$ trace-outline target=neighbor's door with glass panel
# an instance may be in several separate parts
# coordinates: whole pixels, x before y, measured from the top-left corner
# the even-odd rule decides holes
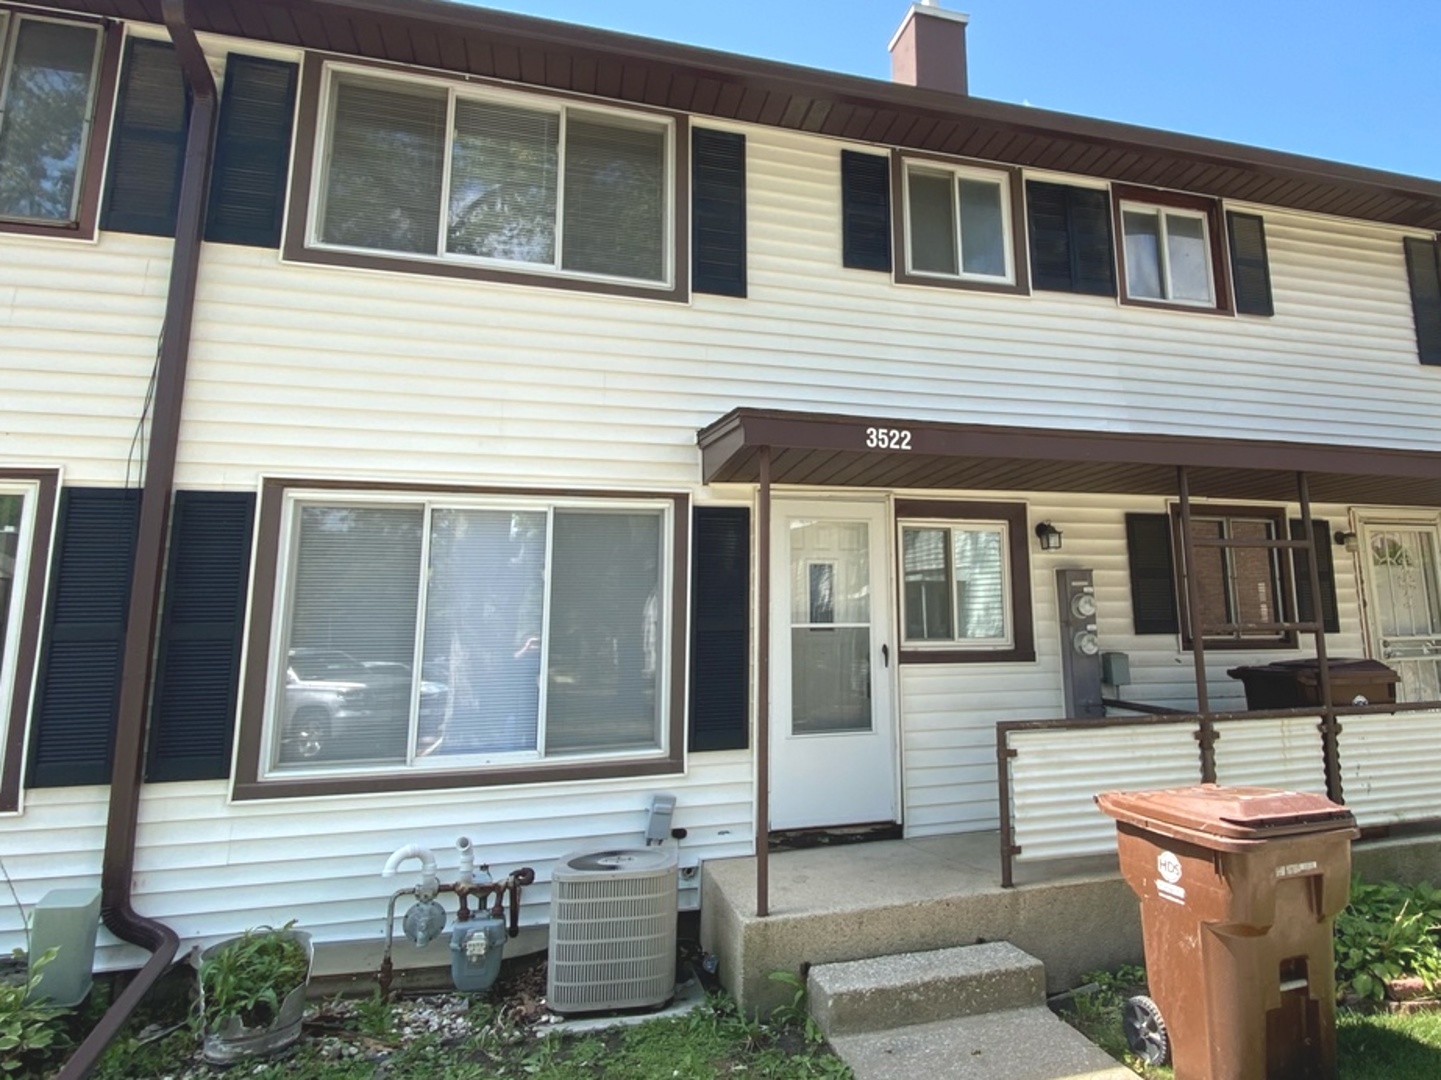
[[[1397,699],[1407,701],[1441,700],[1441,589],[1438,585],[1438,554],[1441,550],[1441,536],[1435,523],[1362,522],[1361,526],[1363,587],[1367,603],[1368,625],[1373,656],[1396,670],[1401,676]]]
[[[776,500],[773,512],[772,555],[772,643],[770,828],[779,829],[897,821],[896,751],[891,701],[894,652],[891,642],[884,504],[878,503]]]

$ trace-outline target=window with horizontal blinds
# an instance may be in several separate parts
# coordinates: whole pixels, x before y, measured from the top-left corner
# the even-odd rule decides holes
[[[657,505],[520,499],[499,503],[435,500],[297,499],[291,506],[280,647],[272,670],[268,760],[271,773],[362,768],[387,771],[527,763],[598,755],[652,753],[665,748],[663,692],[668,682],[669,593],[666,573],[670,510]]]
[[[78,220],[82,169],[94,107],[95,85],[102,40],[100,27],[0,12],[0,218],[55,224],[69,223]]]
[[[313,242],[323,246],[452,260],[580,277],[665,284],[672,279],[672,123],[637,115],[586,110],[555,102],[480,94],[469,88],[332,71]]]
[[[346,77],[333,81],[328,155],[320,214],[319,240],[325,244],[404,253],[437,254],[441,195],[445,163],[447,96],[443,89]]]

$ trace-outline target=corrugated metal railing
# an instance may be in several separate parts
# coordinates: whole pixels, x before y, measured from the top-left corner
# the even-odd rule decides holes
[[[1305,708],[1233,713],[1147,715],[1085,720],[1004,721],[996,725],[1003,887],[1013,885],[1013,862],[1105,853],[1115,849],[1114,823],[1094,807],[1094,795],[1102,791],[1182,786],[1200,782],[1205,768],[1198,747],[1204,730],[1213,731],[1215,781],[1225,784],[1256,785],[1324,793],[1328,790],[1321,709]],[[1334,714],[1347,720],[1339,729],[1338,767],[1342,782],[1342,797],[1363,828],[1441,819],[1441,757],[1433,751],[1441,742],[1441,702],[1335,707]]]

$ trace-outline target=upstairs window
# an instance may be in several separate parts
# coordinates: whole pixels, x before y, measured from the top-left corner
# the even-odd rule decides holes
[[[1011,177],[1006,173],[948,165],[937,162],[906,161],[903,166],[905,272],[901,280],[951,282],[1011,287],[1016,283],[1014,222],[1012,208]]]
[[[0,220],[18,225],[73,228],[80,222],[83,205],[99,169],[86,161],[94,124],[104,36],[99,25],[62,21],[0,10]]]
[[[461,264],[475,268],[665,287],[674,281],[674,123],[669,119],[566,104],[534,96],[478,93],[471,88],[330,69],[323,94],[321,147],[309,241],[312,247]]]
[[[1117,232],[1121,240],[1120,249],[1122,300],[1130,303],[1211,310],[1231,311],[1229,282],[1221,243],[1223,232],[1219,220],[1219,208],[1212,199],[1117,186],[1113,186]]]

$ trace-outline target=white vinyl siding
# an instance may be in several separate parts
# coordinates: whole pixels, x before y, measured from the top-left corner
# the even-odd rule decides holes
[[[100,27],[0,12],[0,219],[61,225],[77,220],[81,188],[81,176],[94,106],[95,84],[100,55],[101,35]]]
[[[553,99],[515,94],[489,94],[443,82],[397,79],[328,68],[320,166],[311,223],[311,245],[408,257],[460,260],[482,265],[588,278],[666,285],[672,281],[672,122],[608,109],[559,104]]]

